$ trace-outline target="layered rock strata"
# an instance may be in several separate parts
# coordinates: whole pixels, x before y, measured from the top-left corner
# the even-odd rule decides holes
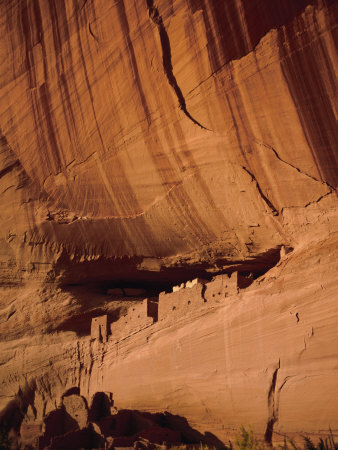
[[[338,1],[330,0],[256,0],[119,0],[111,3],[104,0],[3,0],[0,4],[0,334],[0,417],[18,438],[23,421],[32,424],[28,436],[42,433],[41,424],[59,405],[67,389],[77,389],[88,405],[96,392],[112,392],[118,408],[152,412],[167,411],[187,418],[192,427],[202,433],[210,432],[224,442],[239,425],[250,423],[268,442],[279,433],[322,433],[330,427],[337,431],[335,408],[337,398],[336,294],[337,202],[337,109],[336,94]],[[254,282],[248,288],[229,292],[210,283],[214,275],[226,280],[236,271]],[[145,297],[156,298],[162,290],[157,322]],[[91,319],[107,315],[99,327],[93,341],[90,336]],[[198,277],[204,282],[169,293],[169,289]],[[113,332],[113,324],[120,330],[104,341],[105,327]],[[160,306],[167,299],[165,321]]]
[[[336,334],[337,311],[335,303],[336,271],[332,266],[332,258],[338,255],[332,250],[336,240],[332,238],[308,248],[290,253],[277,266],[243,290],[226,296],[224,291],[214,297],[221,284],[219,278],[205,286],[205,303],[198,285],[160,296],[160,301],[170,302],[180,294],[182,311],[186,308],[187,298],[194,299],[185,314],[168,313],[158,317],[158,321],[144,328],[141,319],[138,333],[133,328],[117,338],[112,324],[112,335],[103,340],[89,335],[79,338],[71,334],[45,335],[43,342],[39,336],[15,342],[16,350],[13,358],[2,366],[2,384],[15,395],[4,399],[5,408],[3,417],[19,417],[17,427],[30,409],[34,411],[34,423],[41,426],[42,420],[59,405],[66,391],[71,393],[76,389],[89,403],[96,392],[112,392],[116,408],[155,412],[165,412],[187,418],[189,425],[207,437],[209,432],[224,442],[233,437],[241,424],[252,424],[256,432],[269,441],[274,433],[275,443],[285,434],[292,436],[301,432],[315,436],[329,433],[329,427],[337,434],[336,400],[338,392]],[[3,355],[10,354],[13,348],[13,340],[3,345]],[[202,307],[196,302],[199,296]]]
[[[268,3],[243,0],[219,1],[119,1],[113,4],[98,0],[66,2],[57,0],[51,2],[14,0],[1,3],[2,65],[0,81],[2,229],[1,244],[2,282],[18,282],[30,279],[60,279],[67,283],[95,279],[146,277],[149,270],[200,263],[219,269],[224,265],[246,264],[281,244],[293,244],[301,227],[289,227],[303,209],[324,198],[332,199],[337,180],[335,103],[336,35],[337,2],[308,0],[277,2],[273,9]]]

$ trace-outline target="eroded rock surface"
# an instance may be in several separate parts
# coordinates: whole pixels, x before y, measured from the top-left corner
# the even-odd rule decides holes
[[[0,196],[0,387],[0,418],[10,423],[13,433],[30,443],[35,435],[48,433],[42,426],[52,413],[60,415],[60,434],[74,433],[74,439],[101,439],[100,429],[87,427],[86,405],[77,419],[71,411],[78,409],[77,401],[89,403],[96,392],[112,392],[118,408],[152,412],[166,411],[184,417],[201,433],[210,432],[223,441],[240,425],[250,423],[269,442],[273,431],[318,433],[329,428],[338,430],[335,406],[338,398],[336,329],[337,167],[336,53],[338,2],[334,0],[263,0],[120,0],[112,3],[105,0],[3,0],[0,4]],[[105,316],[107,336],[90,336],[92,319]],[[248,281],[231,292],[224,281],[236,271]],[[204,280],[169,295],[173,287],[197,278]],[[161,299],[169,299],[165,320],[161,320]],[[149,310],[159,300],[158,316]]]
[[[334,113],[335,43],[337,2],[311,0],[276,2],[276,7],[245,0],[217,1],[119,1],[112,4],[98,0],[66,2],[60,0],[50,1],[2,1],[1,131],[2,241],[3,281],[58,278],[67,282],[102,279],[147,277],[147,259],[158,260],[157,268],[204,263],[208,265],[246,263],[282,243],[290,244],[297,230],[285,226],[285,215],[295,216],[299,209],[333,196],[337,173],[335,154],[337,131]]]

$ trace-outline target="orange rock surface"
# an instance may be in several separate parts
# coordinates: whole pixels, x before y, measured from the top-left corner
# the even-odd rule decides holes
[[[116,0],[3,0],[0,4],[0,334],[0,421],[25,415],[29,404],[35,416],[26,420],[37,430],[48,412],[53,411],[66,390],[77,387],[88,402],[96,392],[112,392],[118,407],[152,412],[165,411],[183,416],[200,432],[210,431],[223,441],[242,424],[252,423],[257,433],[317,433],[338,428],[336,406],[338,398],[337,306],[337,137],[337,0]],[[198,277],[210,280],[213,275],[237,271],[255,280],[251,286],[223,298],[219,306],[198,309],[167,322],[159,321],[128,335],[136,326],[127,324],[125,340],[101,342],[90,338],[91,318],[107,314],[111,326],[122,315],[137,323],[136,314],[128,314],[128,307],[146,296],[157,299],[160,291]],[[145,293],[141,298],[131,297],[124,291]],[[277,268],[281,248],[286,250]]]

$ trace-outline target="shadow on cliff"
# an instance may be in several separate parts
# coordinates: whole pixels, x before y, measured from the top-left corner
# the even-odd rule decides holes
[[[36,410],[34,406],[36,385],[35,380],[30,381],[32,382],[26,382],[22,389],[20,387],[14,398],[8,403],[4,409],[0,411],[0,425],[7,429],[12,429],[15,433],[19,432],[21,424],[24,418],[27,413],[28,408],[31,407],[34,415],[36,415]]]
[[[224,444],[215,436],[209,432],[203,434],[190,426],[186,418],[166,412],[162,413],[153,413],[143,412],[136,410],[119,410],[116,415],[110,415],[102,418],[96,422],[99,426],[102,434],[106,437],[114,437],[114,446],[133,446],[137,440],[144,440],[150,443],[160,445],[164,443],[171,444],[197,444],[201,443],[206,445],[220,447],[224,448]]]
[[[218,448],[225,448],[224,444],[214,435],[209,432],[201,433],[190,426],[186,418],[166,412],[162,413],[152,413],[125,409],[119,410],[115,408],[111,393],[97,392],[93,397],[89,408],[85,398],[81,396],[77,388],[73,388],[65,393],[62,397],[60,406],[47,414],[43,420],[40,433],[36,434],[33,440],[31,435],[29,436],[30,442],[24,442],[25,433],[31,424],[23,423],[20,430],[22,443],[29,449],[68,450],[100,448],[112,449],[116,447],[124,447],[145,448],[153,450],[159,445],[165,445],[169,446],[181,444],[190,445],[202,444]]]
[[[236,260],[216,253],[211,260],[198,259],[191,261],[187,260],[174,267],[165,267],[160,257],[156,259],[157,268],[146,268],[147,258],[126,258],[116,259],[101,257],[96,260],[84,261],[72,258],[65,252],[60,257],[55,267],[55,273],[58,279],[58,286],[64,290],[72,292],[75,288],[79,296],[86,297],[85,291],[90,292],[92,296],[105,294],[107,290],[113,287],[133,287],[142,288],[153,296],[164,290],[170,289],[174,286],[195,278],[211,279],[216,274],[237,272],[244,273],[254,273],[255,279],[276,265],[280,257],[280,245],[256,254],[252,248],[249,255],[243,259]]]

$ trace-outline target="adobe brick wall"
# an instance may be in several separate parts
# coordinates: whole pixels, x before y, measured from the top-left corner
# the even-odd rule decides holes
[[[121,317],[118,321],[114,322],[110,325],[111,334],[113,339],[119,339],[141,330],[146,327],[154,323],[154,318],[151,314],[155,314],[154,305],[151,305],[152,302],[149,299],[145,299],[141,302],[136,302],[133,306],[128,309],[127,314]]]
[[[190,314],[204,306],[211,306],[223,302],[226,297],[237,294],[241,286],[246,287],[251,283],[251,279],[243,277],[234,271],[231,275],[225,274],[216,276],[209,282],[202,279],[195,279],[186,283],[176,287],[169,293],[161,292],[159,296],[158,315],[158,320],[165,320]]]
[[[199,283],[190,288],[184,288],[174,292],[169,293],[161,292],[159,296],[158,315],[159,320],[163,320],[180,316],[188,314],[194,310],[198,310],[203,306],[204,302],[202,295],[202,291],[205,287],[200,283]]]
[[[91,326],[91,338],[93,339],[97,339],[101,340],[104,342],[108,341],[107,340],[108,330],[108,320],[107,315],[101,315],[103,316],[96,317],[92,319]]]
[[[236,271],[231,274],[224,274],[216,276],[209,282],[204,279],[197,278],[182,284],[173,288],[173,292],[168,293],[164,292],[159,293],[159,302],[149,299],[145,299],[139,302],[135,302],[128,310],[126,314],[117,321],[110,324],[110,329],[113,340],[119,340],[137,332],[151,325],[158,320],[170,320],[174,321],[179,318],[197,312],[203,307],[208,307],[222,303],[226,297],[237,294],[240,288],[247,287],[252,281],[252,279],[241,276]],[[102,316],[93,319],[92,324],[91,337],[95,339],[102,339],[106,342],[108,330],[107,327],[107,316]]]
[[[226,274],[219,275],[213,278],[213,280],[207,283],[205,291],[204,296],[208,303],[217,303],[223,300],[226,296],[234,295],[238,293],[238,276],[239,278],[238,272],[234,272],[230,275]]]

